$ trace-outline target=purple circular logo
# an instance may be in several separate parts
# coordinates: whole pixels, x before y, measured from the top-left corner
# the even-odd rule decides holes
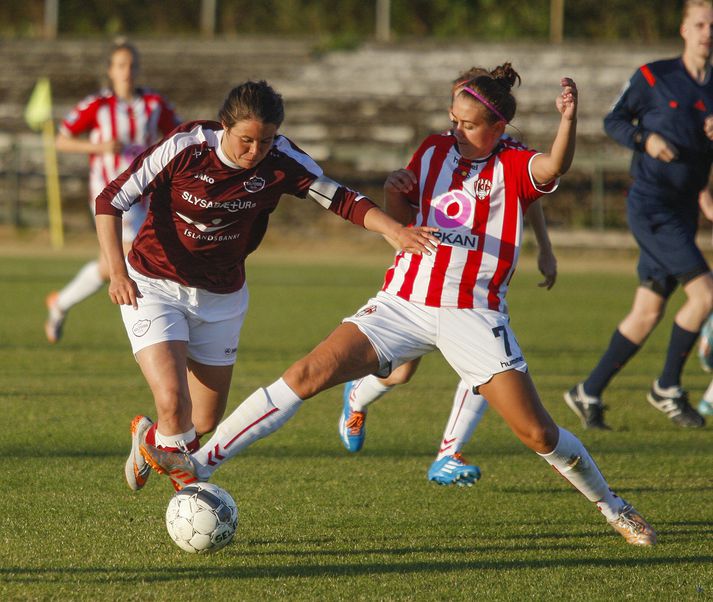
[[[473,203],[469,196],[459,190],[453,190],[437,198],[433,206],[435,214],[435,219],[438,225],[444,228],[455,229],[463,226],[469,223],[473,212]]]

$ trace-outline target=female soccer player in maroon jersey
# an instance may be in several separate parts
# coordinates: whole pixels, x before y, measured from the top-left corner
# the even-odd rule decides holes
[[[311,158],[287,138],[276,133],[284,118],[283,99],[265,81],[244,83],[231,90],[219,114],[220,122],[200,121],[185,123],[161,142],[145,151],[97,197],[96,222],[101,249],[108,263],[111,280],[108,293],[114,303],[119,304],[132,349],[153,394],[158,417],[157,424],[140,415],[132,423],[132,451],[125,468],[127,483],[134,490],[142,488],[150,471],[139,452],[139,444],[145,441],[166,449],[196,451],[200,435],[214,430],[224,413],[248,296],[244,265],[246,257],[259,246],[268,225],[269,217],[283,194],[310,198],[343,218],[395,240],[416,255],[435,247],[434,227],[406,228],[385,214],[368,199],[328,178]],[[148,214],[125,261],[121,242],[122,214],[143,198],[150,197]]]
[[[406,249],[399,253],[393,266],[388,270],[382,290],[305,357],[297,361],[276,382],[251,394],[218,428],[210,440],[195,454],[166,452],[146,442],[140,445],[141,453],[156,470],[167,473],[178,486],[196,479],[206,480],[219,465],[256,440],[277,429],[292,416],[304,400],[334,385],[370,374],[386,374],[395,366],[438,349],[467,384],[479,390],[522,442],[540,455],[599,509],[614,529],[633,545],[652,545],[656,538],[654,531],[630,505],[613,493],[586,449],[575,436],[558,426],[543,407],[528,372],[527,365],[510,327],[504,295],[517,262],[524,211],[542,194],[556,189],[557,178],[570,168],[575,148],[577,89],[572,79],[562,78],[562,92],[555,101],[561,119],[549,153],[504,147],[499,143],[505,127],[515,114],[516,104],[510,89],[520,78],[509,63],[467,82],[454,98],[451,109],[452,132],[427,137],[406,168],[391,173],[385,186],[388,202],[416,208],[416,226],[433,226],[440,242],[434,254],[415,254]]]
[[[94,214],[94,200],[110,182],[129,166],[137,155],[176,127],[180,123],[173,109],[163,97],[152,90],[135,86],[139,65],[138,50],[126,40],[120,39],[113,44],[109,54],[107,74],[111,86],[81,100],[62,122],[56,141],[57,149],[63,152],[89,154],[89,202]],[[101,256],[82,267],[73,279],[60,291],[50,293],[47,298],[48,315],[45,324],[45,333],[50,343],[57,343],[61,338],[65,320],[70,309],[99,290],[109,278],[108,269]],[[127,252],[146,214],[146,202],[138,202],[125,214],[122,238]]]

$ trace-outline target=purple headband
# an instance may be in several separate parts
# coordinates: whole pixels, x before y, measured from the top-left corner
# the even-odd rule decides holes
[[[509,123],[507,119],[503,116],[501,112],[497,110],[494,106],[481,95],[471,88],[467,86],[462,86],[461,89],[467,92],[476,98],[495,114],[503,121],[506,123]]]

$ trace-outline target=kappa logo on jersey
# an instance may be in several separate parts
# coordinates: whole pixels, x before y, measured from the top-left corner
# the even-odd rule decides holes
[[[195,173],[194,178],[211,184],[215,183],[215,179],[205,174],[196,174]]]
[[[133,324],[132,329],[133,334],[137,337],[141,337],[146,334],[149,329],[151,324],[151,320],[147,319],[143,319],[138,321]]]
[[[264,188],[266,184],[266,182],[264,178],[257,176],[252,176],[249,180],[245,181],[243,185],[245,190],[250,193],[254,193],[258,192]]]
[[[226,356],[230,356],[236,354],[237,350],[237,347],[233,347],[231,348],[226,348],[225,347],[224,352]]]
[[[487,198],[491,194],[492,184],[490,180],[478,179],[475,185],[475,193],[478,199],[483,200]]]
[[[356,313],[354,317],[357,318],[366,316],[376,312],[377,310],[377,306],[375,305],[371,305],[362,309],[358,312]]]

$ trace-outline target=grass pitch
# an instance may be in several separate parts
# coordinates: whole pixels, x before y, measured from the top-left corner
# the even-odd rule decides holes
[[[426,358],[413,381],[371,407],[364,451],[349,456],[336,436],[342,391],[335,389],[307,402],[288,425],[219,469],[213,481],[232,492],[241,513],[235,542],[214,556],[191,556],[170,543],[162,518],[172,490],[167,479],[153,475],[145,490],[133,495],[123,482],[123,464],[129,448],[128,423],[136,413],[154,414],[149,392],[131,355],[117,310],[101,293],[74,310],[67,320],[65,339],[55,348],[46,344],[42,330],[45,292],[64,284],[82,263],[79,259],[0,258],[0,405],[2,409],[0,527],[0,600],[100,600],[315,599],[512,600],[713,599],[713,435],[710,427],[695,432],[678,429],[646,403],[644,395],[661,366],[671,323],[669,316],[606,394],[612,433],[584,432],[562,400],[562,393],[590,370],[629,304],[635,281],[632,269],[576,273],[561,259],[562,274],[554,291],[537,290],[538,274],[524,268],[515,277],[510,295],[513,324],[544,402],[559,423],[582,437],[614,489],[631,500],[659,532],[659,545],[649,550],[626,545],[588,502],[512,436],[495,413],[488,413],[465,452],[483,471],[483,479],[473,488],[439,488],[425,479],[447,418],[457,377],[436,353]],[[229,411],[256,387],[268,384],[379,288],[385,265],[377,263],[339,268],[333,258],[320,265],[255,259],[248,266],[252,305],[242,334]],[[708,382],[693,357],[687,367],[685,380],[695,403]]]

